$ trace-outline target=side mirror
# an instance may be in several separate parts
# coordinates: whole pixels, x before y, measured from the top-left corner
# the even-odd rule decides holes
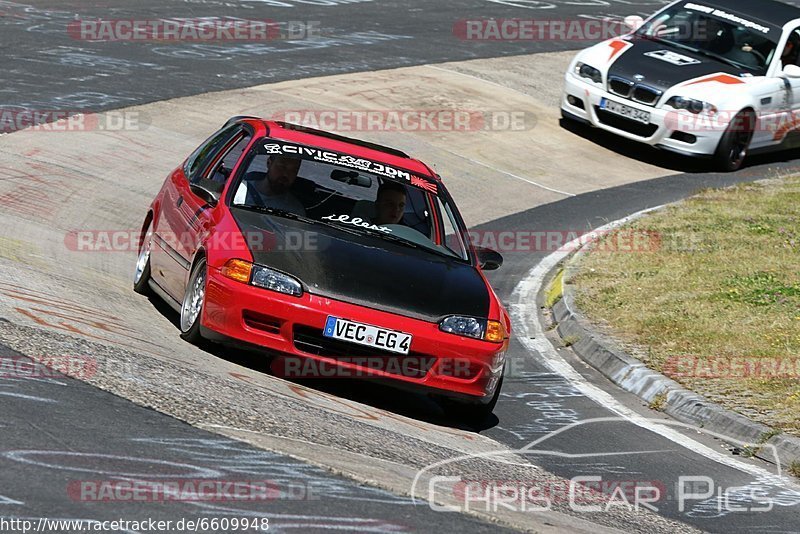
[[[216,182],[211,180],[201,179],[199,182],[190,184],[190,189],[193,194],[208,204],[213,207],[217,205],[221,196],[222,191],[224,188],[225,183]]]
[[[629,29],[634,32],[638,30],[644,25],[644,20],[641,16],[633,15],[624,18],[623,24]]]
[[[787,77],[792,78],[800,78],[800,66],[794,64],[790,64],[783,67],[783,72]]]
[[[502,266],[503,262],[503,258],[502,255],[495,251],[484,247],[476,247],[476,251],[481,269],[486,270],[495,270]]]

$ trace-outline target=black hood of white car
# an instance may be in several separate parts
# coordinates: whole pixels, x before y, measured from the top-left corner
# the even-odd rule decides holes
[[[722,73],[738,76],[743,75],[744,69],[738,69],[727,63],[719,61],[702,54],[698,54],[657,41],[640,38],[633,38],[633,46],[624,51],[609,69],[608,76],[617,76],[664,92],[676,85],[705,76]]]
[[[309,293],[388,312],[433,322],[447,315],[488,316],[490,301],[489,290],[477,269],[470,264],[421,249],[413,248],[375,236],[344,232],[327,225],[311,223],[234,207],[230,210],[244,236],[256,263],[270,267],[298,278]]]

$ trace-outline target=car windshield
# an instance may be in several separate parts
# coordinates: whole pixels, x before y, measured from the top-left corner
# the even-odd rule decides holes
[[[655,16],[636,32],[637,37],[656,40],[712,58],[753,75],[764,75],[775,54],[780,33],[780,29],[765,24],[756,19],[738,15],[719,9],[688,2],[667,9]]]
[[[279,140],[265,139],[257,142],[243,163],[244,168],[233,185],[232,206],[260,211],[276,216],[299,219],[312,223],[336,227],[343,232],[356,233],[372,237],[378,242],[398,244],[465,261],[469,259],[465,238],[466,232],[460,224],[454,208],[448,201],[437,181],[370,160]]]

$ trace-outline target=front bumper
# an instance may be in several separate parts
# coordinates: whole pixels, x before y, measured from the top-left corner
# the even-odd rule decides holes
[[[725,130],[717,125],[710,128],[704,127],[702,118],[689,112],[648,106],[611,93],[602,88],[567,73],[565,80],[565,88],[562,98],[561,107],[563,114],[601,129],[631,140],[690,156],[711,156],[715,153]],[[630,119],[614,115],[599,108],[603,97],[652,114],[650,125],[644,125]],[[570,102],[570,97],[583,104],[583,108]]]
[[[201,318],[202,333],[212,339],[254,346],[278,354],[272,365],[273,373],[288,378],[368,378],[385,379],[399,386],[424,389],[428,392],[458,397],[478,403],[490,401],[502,372],[502,362],[498,363],[507,349],[508,341],[496,343],[462,337],[440,331],[437,324],[402,316],[307,293],[298,298],[239,283],[222,276],[218,270],[210,267],[207,280],[206,298]],[[391,354],[372,348],[324,338],[321,333],[329,315],[413,334],[409,355]]]

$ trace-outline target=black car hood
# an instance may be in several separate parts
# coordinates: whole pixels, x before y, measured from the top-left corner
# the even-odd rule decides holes
[[[346,233],[322,224],[312,224],[244,209],[232,207],[231,212],[248,243],[255,262],[298,277],[310,293],[410,317],[432,321],[451,314],[487,317],[490,303],[489,290],[475,267],[457,260],[383,240],[379,237]],[[258,246],[262,239],[266,246]]]
[[[724,73],[739,76],[743,75],[744,69],[738,69],[728,64],[700,54],[696,54],[661,42],[640,38],[636,38],[630,41],[634,45],[620,55],[609,69],[608,75],[621,77],[631,81],[640,81],[635,76],[645,76],[639,83],[658,89],[663,92],[676,85],[705,76],[720,73]],[[679,64],[665,60],[663,56],[674,57],[681,56],[687,59],[685,64]]]

